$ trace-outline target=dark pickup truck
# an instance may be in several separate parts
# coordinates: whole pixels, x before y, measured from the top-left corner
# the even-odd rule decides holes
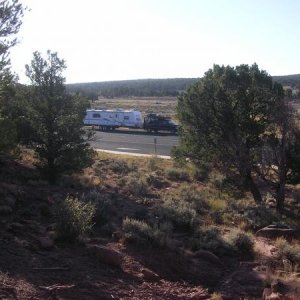
[[[143,128],[149,132],[167,131],[174,134],[178,132],[178,125],[171,120],[170,118],[163,116],[155,114],[148,114],[144,119],[144,121]]]

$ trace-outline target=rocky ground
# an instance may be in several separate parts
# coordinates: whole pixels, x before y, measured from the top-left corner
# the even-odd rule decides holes
[[[275,233],[259,234],[255,241],[256,258],[251,261],[229,257],[219,257],[208,251],[202,250],[190,252],[174,244],[165,249],[148,249],[131,246],[123,243],[118,231],[111,235],[103,234],[103,229],[96,226],[92,237],[75,244],[70,244],[58,242],[54,240],[53,221],[50,212],[52,204],[70,194],[82,192],[81,188],[69,186],[50,186],[37,179],[34,168],[24,163],[3,162],[0,187],[0,212],[1,216],[0,241],[0,299],[148,299],[265,299],[300,299],[298,290],[300,273],[295,272],[284,275],[274,272],[267,263],[268,259],[277,254],[272,239]],[[107,186],[107,192],[117,193],[114,188],[111,192]],[[276,234],[280,235],[280,229]]]

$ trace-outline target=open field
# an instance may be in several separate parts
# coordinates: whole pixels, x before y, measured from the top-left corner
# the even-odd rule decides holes
[[[115,109],[119,108],[126,109],[135,109],[142,112],[143,114],[154,113],[160,114],[172,117],[176,116],[175,115],[175,111],[177,103],[177,97],[133,97],[131,98],[113,98],[115,99],[100,98],[92,103],[92,108],[107,109]]]
[[[109,99],[107,98],[101,98],[91,103],[92,108],[107,109],[115,109],[119,108],[126,109],[135,109],[142,112],[143,114],[154,113],[160,114],[168,116],[175,118],[176,113],[177,97],[173,97],[142,97],[120,98]],[[300,115],[300,99],[295,99],[291,101],[292,105]]]

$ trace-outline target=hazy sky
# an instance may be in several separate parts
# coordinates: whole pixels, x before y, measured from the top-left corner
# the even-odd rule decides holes
[[[296,0],[96,0],[20,0],[31,10],[26,12],[19,35],[19,43],[11,52],[13,70],[19,75],[21,82],[26,82],[25,65],[31,62],[33,52],[37,50],[43,53],[48,49],[58,52],[59,57],[66,60],[67,68],[65,75],[67,83],[132,79],[153,78],[201,77],[214,63],[236,65],[243,63],[249,64],[256,63],[272,75],[300,74],[300,17],[300,1]]]

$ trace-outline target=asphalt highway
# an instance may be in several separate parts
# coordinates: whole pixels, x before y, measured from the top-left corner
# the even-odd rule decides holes
[[[98,149],[114,151],[132,153],[146,154],[169,155],[171,150],[174,146],[178,145],[178,136],[167,133],[159,133],[151,134],[146,132],[142,130],[117,130],[105,132],[100,131],[96,131],[95,135],[93,139],[90,143],[93,148]],[[155,140],[156,142],[156,154],[155,151]]]

